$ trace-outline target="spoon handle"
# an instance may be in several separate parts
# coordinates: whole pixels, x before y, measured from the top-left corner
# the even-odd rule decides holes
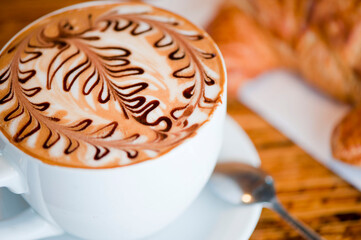
[[[299,232],[305,239],[312,240],[322,240],[323,238],[310,228],[298,220],[291,216],[288,212],[280,203],[276,198],[273,198],[270,203],[271,204],[266,204],[265,206],[276,212],[285,220]]]

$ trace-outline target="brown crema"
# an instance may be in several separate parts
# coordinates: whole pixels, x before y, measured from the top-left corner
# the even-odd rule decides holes
[[[145,4],[133,3],[118,3],[100,4],[88,3],[61,10],[40,19],[18,34],[0,53],[0,105],[1,131],[16,147],[30,155],[47,163],[63,166],[86,168],[107,168],[123,166],[140,162],[160,156],[194,135],[199,127],[207,121],[221,101],[225,79],[224,66],[219,52],[208,35],[186,20],[174,14]]]

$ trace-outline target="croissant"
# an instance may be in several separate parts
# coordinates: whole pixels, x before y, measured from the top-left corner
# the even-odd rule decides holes
[[[245,82],[261,73],[278,68],[285,68],[301,74],[307,82],[324,93],[336,99],[353,105],[354,109],[339,124],[335,129],[331,140],[331,144],[334,157],[349,163],[361,166],[361,42],[361,2],[354,0],[281,0],[277,1],[261,0],[230,0],[225,2],[217,15],[207,29],[219,46],[227,65],[230,95],[235,94],[237,89]]]

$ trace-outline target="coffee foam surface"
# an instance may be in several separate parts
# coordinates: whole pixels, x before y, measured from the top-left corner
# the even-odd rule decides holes
[[[104,168],[122,166],[140,162],[162,155],[195,134],[198,128],[205,122],[220,103],[225,79],[224,67],[219,52],[207,34],[184,19],[166,11],[143,4],[113,3],[66,10],[46,17],[38,21],[22,32],[0,53],[0,106],[1,130],[10,141],[23,151],[45,162],[58,165],[87,168]]]

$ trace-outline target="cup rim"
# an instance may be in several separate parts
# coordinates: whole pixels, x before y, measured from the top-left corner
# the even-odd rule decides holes
[[[170,153],[198,135],[201,130],[205,128],[214,117],[216,112],[219,112],[223,105],[225,105],[227,100],[227,72],[224,58],[218,46],[215,42],[203,28],[195,24],[190,20],[178,14],[166,9],[148,3],[140,2],[133,3],[127,2],[121,2],[109,0],[102,1],[100,0],[90,1],[73,4],[53,11],[44,15],[29,23],[8,40],[4,46],[0,49],[0,56],[15,39],[24,32],[42,20],[54,15],[62,13],[66,11],[89,6],[117,4],[122,5],[137,4],[150,6],[153,8],[168,12],[175,15],[193,26],[196,29],[201,31],[206,36],[213,46],[219,56],[220,61],[220,65],[223,71],[223,76],[224,80],[222,90],[219,95],[220,97],[220,101],[214,108],[208,117],[195,132],[195,133],[185,139],[178,145],[165,152],[158,156],[147,159],[139,162],[111,167],[80,167],[56,164],[52,164],[48,162],[45,162],[33,156],[19,148],[8,139],[0,128],[0,140],[4,142],[14,150],[28,157],[28,158],[46,166],[64,169],[70,169],[82,171],[93,171],[121,169],[124,168],[135,167],[139,165],[146,165],[147,162],[153,162],[170,154]]]

